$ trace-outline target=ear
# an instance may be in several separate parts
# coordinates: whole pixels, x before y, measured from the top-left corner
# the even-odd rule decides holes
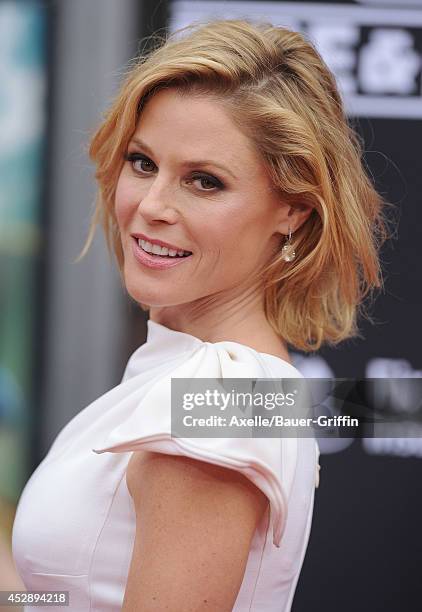
[[[282,218],[279,223],[278,229],[283,235],[288,235],[290,227],[292,234],[298,230],[306,221],[309,217],[313,210],[313,206],[306,203],[289,204],[283,212]]]

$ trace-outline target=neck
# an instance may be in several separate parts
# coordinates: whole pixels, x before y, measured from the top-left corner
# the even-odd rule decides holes
[[[227,301],[223,304],[217,304],[214,297],[205,301],[201,299],[201,306],[196,303],[165,307],[150,307],[150,319],[171,329],[192,335],[205,342],[234,341],[251,347],[260,352],[272,354],[291,362],[285,341],[273,329],[266,318],[261,300],[253,299],[246,299],[231,301]]]

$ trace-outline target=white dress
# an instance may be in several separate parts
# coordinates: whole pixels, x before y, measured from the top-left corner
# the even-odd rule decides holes
[[[90,404],[72,419],[59,433],[46,456],[31,476],[19,500],[13,528],[12,543],[15,563],[27,590],[68,590],[70,595],[70,612],[116,612],[121,610],[132,553],[135,533],[135,511],[126,481],[126,468],[133,450],[148,450],[175,455],[183,455],[240,471],[264,492],[270,501],[269,508],[255,531],[242,584],[233,608],[233,612],[289,612],[308,543],[312,518],[315,488],[318,484],[318,446],[314,437],[228,438],[172,438],[170,434],[170,378],[304,378],[297,369],[284,360],[232,341],[209,343],[183,332],[174,331],[149,319],[147,341],[132,354],[127,364],[121,383]],[[40,611],[40,607],[26,606],[25,610]],[[63,607],[48,607],[49,610],[63,610]]]

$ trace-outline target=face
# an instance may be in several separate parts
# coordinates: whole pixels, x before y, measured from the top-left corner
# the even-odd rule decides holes
[[[173,88],[158,91],[145,105],[129,145],[116,190],[115,208],[124,254],[124,277],[127,290],[134,300],[152,307],[183,306],[210,301],[215,305],[236,293],[238,298],[254,291],[262,270],[282,242],[281,233],[287,234],[288,210],[272,188],[262,162],[248,138],[236,128],[219,102],[210,97],[182,96]],[[169,244],[192,254],[182,258],[154,255],[143,254],[134,233]]]

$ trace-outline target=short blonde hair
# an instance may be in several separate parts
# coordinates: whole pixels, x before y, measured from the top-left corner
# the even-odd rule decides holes
[[[209,95],[221,101],[236,126],[249,137],[259,153],[281,200],[295,207],[305,202],[313,207],[312,213],[292,237],[297,258],[287,264],[278,253],[266,270],[264,289],[265,314],[273,329],[293,347],[306,352],[318,350],[323,343],[334,345],[347,338],[360,335],[357,326],[357,313],[365,314],[363,308],[364,297],[383,284],[378,250],[388,236],[386,219],[382,210],[386,204],[377,192],[366,174],[362,160],[363,152],[361,141],[348,122],[334,77],[312,44],[300,33],[262,21],[227,19],[213,19],[200,23],[196,22],[158,39],[156,47],[133,60],[119,92],[91,140],[89,154],[95,165],[99,190],[87,240],[78,259],[85,255],[92,241],[97,223],[101,222],[110,254],[113,249],[122,276],[123,252],[114,209],[115,190],[128,144],[146,101],[162,88],[173,87],[185,95]]]

